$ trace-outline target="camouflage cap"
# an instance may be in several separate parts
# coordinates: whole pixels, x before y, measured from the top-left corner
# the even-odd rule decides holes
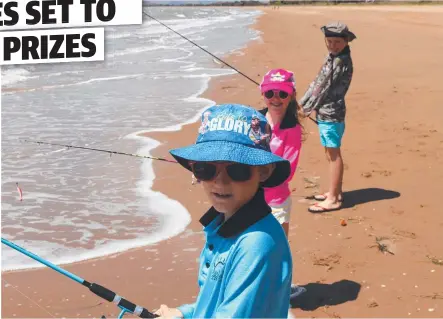
[[[350,42],[356,38],[356,35],[348,29],[347,25],[343,23],[336,21],[338,22],[333,22],[321,27],[322,32],[324,33],[325,37],[340,37],[345,38]]]

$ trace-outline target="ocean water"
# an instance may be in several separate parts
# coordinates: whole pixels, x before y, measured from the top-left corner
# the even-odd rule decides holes
[[[25,143],[23,138],[148,155],[158,142],[138,137],[136,133],[141,131],[176,130],[182,124],[195,120],[199,112],[214,102],[197,97],[206,89],[211,77],[234,74],[228,67],[223,68],[204,52],[156,22],[144,17],[144,25],[106,27],[106,62],[48,64],[2,67],[2,105],[1,214],[2,236],[59,265],[109,254],[157,242],[181,233],[191,220],[189,214],[179,202],[151,190],[154,174],[151,161],[84,150],[77,150]],[[249,29],[261,11],[229,8],[145,8],[147,12],[216,55],[241,54],[240,50],[250,41],[259,38],[259,32]],[[41,265],[2,244],[2,270],[22,269]],[[16,183],[23,189],[23,201],[19,200]]]

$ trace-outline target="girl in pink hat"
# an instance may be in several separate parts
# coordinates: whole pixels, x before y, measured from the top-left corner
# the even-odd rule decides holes
[[[292,72],[284,69],[273,69],[266,74],[263,78],[260,88],[265,103],[267,107],[259,112],[265,115],[272,130],[270,144],[271,152],[289,161],[291,169],[289,177],[283,183],[278,186],[270,188],[265,188],[265,197],[266,201],[271,208],[274,216],[280,222],[287,237],[288,237],[291,206],[292,206],[291,194],[289,183],[292,179],[296,170],[299,160],[302,141],[302,127],[299,120],[299,107],[296,100],[296,90],[294,76]],[[291,299],[306,291],[303,287],[291,285]]]
[[[294,77],[293,73],[284,69],[275,69],[268,72],[264,77],[260,87],[261,92],[267,107],[259,112],[265,115],[272,129],[270,146],[273,153],[288,160],[291,166],[291,174],[284,183],[277,187],[265,189],[265,196],[269,206],[272,208],[274,216],[281,224],[285,232],[288,237],[291,203],[289,183],[293,178],[299,159],[302,140],[302,129],[298,117],[298,105],[296,101],[296,94]]]

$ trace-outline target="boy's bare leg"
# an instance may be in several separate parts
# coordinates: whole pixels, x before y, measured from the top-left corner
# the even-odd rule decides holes
[[[325,200],[310,207],[310,209],[316,212],[320,212],[324,210],[337,209],[341,207],[342,203],[342,189],[343,173],[344,169],[343,160],[341,154],[340,148],[325,148],[326,156],[329,164],[330,178],[330,184],[328,193],[326,193],[327,196]]]
[[[339,195],[340,196],[342,192],[342,186],[344,166],[340,148],[325,148],[326,154],[328,158],[329,163],[330,177],[330,184],[328,194],[326,199],[320,206],[330,209],[331,208],[336,208],[341,206]]]
[[[343,161],[341,154],[340,148],[329,148],[325,147],[325,154],[329,165],[330,177],[330,186],[328,191],[322,195],[316,195],[319,199],[317,200],[324,200],[328,198],[330,193],[332,189],[338,188],[339,191],[337,196],[339,201],[343,201],[342,190],[342,186],[344,166]],[[332,160],[332,158],[336,158],[336,156],[338,161],[335,164]],[[338,174],[338,182],[337,180],[336,171]],[[338,156],[335,154],[338,153]]]

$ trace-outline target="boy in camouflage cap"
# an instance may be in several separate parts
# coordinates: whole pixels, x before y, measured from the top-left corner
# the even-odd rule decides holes
[[[345,96],[350,85],[353,73],[353,66],[349,43],[356,38],[355,34],[350,31],[346,25],[340,22],[334,22],[322,27],[321,29],[325,37],[326,46],[329,52],[321,69],[315,80],[311,83],[307,91],[300,102],[306,117],[313,111],[316,111],[316,117],[318,125],[321,142],[325,148],[325,152],[330,166],[331,173],[329,191],[323,194],[315,196],[315,199],[322,202],[311,206],[308,210],[313,213],[319,213],[341,209],[343,200],[342,191],[343,169],[343,161],[340,150],[341,142],[345,128],[345,115],[346,111],[345,100]]]

